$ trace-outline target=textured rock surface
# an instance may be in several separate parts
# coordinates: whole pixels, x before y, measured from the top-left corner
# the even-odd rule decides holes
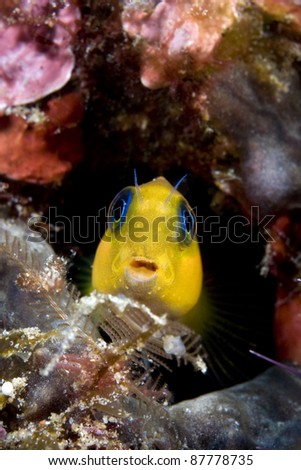
[[[61,181],[66,174],[82,159],[83,153],[82,134],[79,126],[83,115],[83,101],[80,93],[71,93],[49,100],[43,110],[33,109],[23,116],[14,114],[0,117],[0,172],[9,178],[24,181],[42,184]]]
[[[156,316],[146,306],[128,299],[94,293],[79,300],[66,280],[66,265],[63,259],[55,256],[46,242],[36,243],[27,240],[26,226],[12,220],[0,221],[0,431],[0,447],[8,449],[71,449],[91,447],[99,449],[134,448],[181,448],[181,442],[162,404],[168,404],[172,398],[164,373],[170,374],[189,364],[205,376],[207,371],[200,337],[185,326],[165,317]],[[164,350],[165,337],[178,336],[184,345],[180,356]]]
[[[251,381],[225,390],[202,396],[190,401],[185,401],[174,406],[170,410],[170,416],[174,420],[186,448],[191,449],[300,449],[301,443],[301,402],[300,398],[301,386],[301,377],[278,368],[272,368]]]
[[[282,210],[300,207],[301,203],[301,156],[299,150],[301,142],[300,133],[301,103],[301,92],[299,75],[295,70],[275,71],[274,79],[277,84],[267,83],[266,78],[257,75],[248,67],[241,64],[228,67],[221,73],[212,78],[212,88],[208,93],[208,105],[212,120],[232,139],[241,156],[240,167],[237,174],[241,180],[241,184],[250,204],[260,206],[261,213],[270,214],[278,213]]]
[[[153,5],[142,2],[125,1],[122,19],[124,30],[132,37],[138,36],[143,43],[143,59],[141,75],[141,81],[146,87],[155,88],[169,84],[177,77],[182,78],[188,74],[196,74],[212,57],[215,49],[219,43],[223,34],[232,24],[238,13],[237,8],[238,0],[233,0],[224,2],[216,1],[193,2],[189,0],[163,0]]]

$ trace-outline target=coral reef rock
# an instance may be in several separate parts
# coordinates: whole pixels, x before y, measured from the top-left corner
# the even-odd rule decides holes
[[[301,441],[301,405],[300,401],[301,377],[279,368],[275,367],[270,369],[253,380],[231,388],[205,395],[193,400],[182,402],[173,406],[169,411],[171,418],[175,423],[185,448],[190,449],[300,449]]]
[[[71,47],[73,37],[78,28],[77,24],[80,18],[79,10],[74,3],[56,2],[41,0],[33,2],[22,0],[19,4],[19,8],[14,8],[0,19],[0,110],[10,107],[30,103],[42,98],[61,88],[69,81],[75,62],[74,56]]]
[[[234,0],[223,2],[216,0],[197,2],[189,0],[164,0],[159,2],[139,2],[125,1],[122,17],[123,29],[132,37],[139,37],[139,41],[142,42],[143,56],[141,80],[144,85],[149,88],[157,88],[169,84],[177,77],[182,78],[186,75],[197,71],[208,61],[212,58],[215,49],[219,43],[224,32],[231,26],[237,15],[237,5],[240,1]]]
[[[41,184],[61,181],[66,174],[82,159],[83,153],[82,133],[79,127],[83,113],[83,102],[79,93],[73,92],[57,98],[53,98],[48,101],[45,110],[30,109],[25,116],[13,114],[0,117],[0,172],[12,179]]]
[[[24,226],[11,220],[1,222],[1,232],[0,259],[1,263],[0,358],[0,406],[1,446],[6,449],[147,448],[181,448],[181,443],[164,407],[174,398],[164,375],[165,370],[169,375],[181,365],[189,364],[205,376],[207,372],[206,356],[202,348],[201,338],[190,329],[164,316],[158,317],[142,304],[126,299],[95,293],[80,299],[66,281],[66,263],[64,259],[55,256],[44,240],[39,243],[31,241]]]

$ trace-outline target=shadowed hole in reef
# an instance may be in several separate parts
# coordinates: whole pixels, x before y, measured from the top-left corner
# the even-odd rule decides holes
[[[215,389],[221,388],[250,379],[269,366],[249,353],[250,348],[270,357],[274,357],[273,328],[273,314],[275,294],[275,284],[273,279],[260,277],[260,263],[264,254],[265,243],[260,236],[256,242],[252,242],[251,229],[244,228],[250,240],[240,244],[228,238],[221,243],[212,243],[212,233],[204,231],[201,222],[197,232],[204,238],[200,244],[204,271],[204,299],[203,304],[192,320],[189,316],[186,321],[202,335],[204,346],[209,356],[210,367],[206,376],[199,372],[194,372],[192,366],[178,365],[176,361],[172,364],[172,373],[162,370],[162,380],[166,382],[176,401],[197,396]],[[115,194],[123,187],[133,184],[133,168],[127,168],[121,177],[116,177],[115,169],[108,169],[105,176],[95,175],[91,177],[88,168],[80,168],[75,171],[67,184],[61,199],[63,203],[58,209],[59,213],[68,217],[79,216],[82,233],[88,233],[88,216],[97,214],[100,207],[108,207]],[[91,266],[98,241],[91,239],[81,244],[71,241],[67,248],[62,241],[58,243],[59,251],[67,254],[70,247],[77,252],[69,273],[71,278],[81,288],[83,284],[88,288]],[[206,218],[217,214],[210,208],[213,188],[194,176],[190,176],[179,190],[184,194],[192,207],[197,208],[197,214]],[[240,215],[233,201],[228,201],[227,209],[220,218],[220,227],[226,227],[230,218],[234,215]],[[139,185],[157,176],[144,166],[138,167]],[[185,169],[176,168],[163,175],[173,184],[185,173]],[[105,227],[105,218],[103,213],[99,220],[103,232]],[[81,183],[81,192],[77,191]],[[252,234],[256,233],[255,227]]]

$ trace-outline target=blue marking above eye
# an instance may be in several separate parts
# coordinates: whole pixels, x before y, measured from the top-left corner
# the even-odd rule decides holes
[[[182,201],[179,206],[179,210],[180,226],[182,234],[182,241],[189,245],[192,241],[196,234],[196,218],[194,213],[190,207],[189,207],[185,201]]]
[[[109,208],[108,217],[109,225],[112,231],[119,229],[123,224],[125,222],[127,213],[131,202],[133,197],[133,191],[129,188],[125,188],[116,195],[111,204]]]

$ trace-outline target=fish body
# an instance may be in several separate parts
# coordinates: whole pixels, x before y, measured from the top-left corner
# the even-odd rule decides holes
[[[200,252],[196,236],[196,218],[186,199],[164,177],[159,177],[147,183],[125,188],[115,197],[110,206],[108,214],[108,227],[97,249],[92,268],[92,287],[100,292],[126,296],[139,300],[149,307],[158,314],[171,313],[177,316],[183,315],[190,311],[197,303],[201,293],[203,272]]]
[[[239,250],[228,241],[224,245],[218,244],[213,246],[205,241],[206,253],[204,260],[204,269],[206,276],[203,283],[203,269],[199,245],[196,236],[196,221],[194,213],[183,195],[164,178],[160,177],[145,184],[127,187],[118,193],[111,204],[108,213],[108,226],[95,254],[92,270],[92,288],[102,293],[124,296],[138,300],[149,307],[157,315],[168,314],[182,319],[183,323],[201,335],[202,345],[209,358],[210,377],[216,379],[219,385],[227,386],[252,377],[262,371],[266,367],[248,351],[257,349],[268,356],[273,357],[272,326],[273,304],[263,300],[267,294],[267,285],[254,268],[248,247],[239,246]],[[193,383],[193,390],[197,390],[197,384]],[[273,288],[269,294],[273,297]]]

